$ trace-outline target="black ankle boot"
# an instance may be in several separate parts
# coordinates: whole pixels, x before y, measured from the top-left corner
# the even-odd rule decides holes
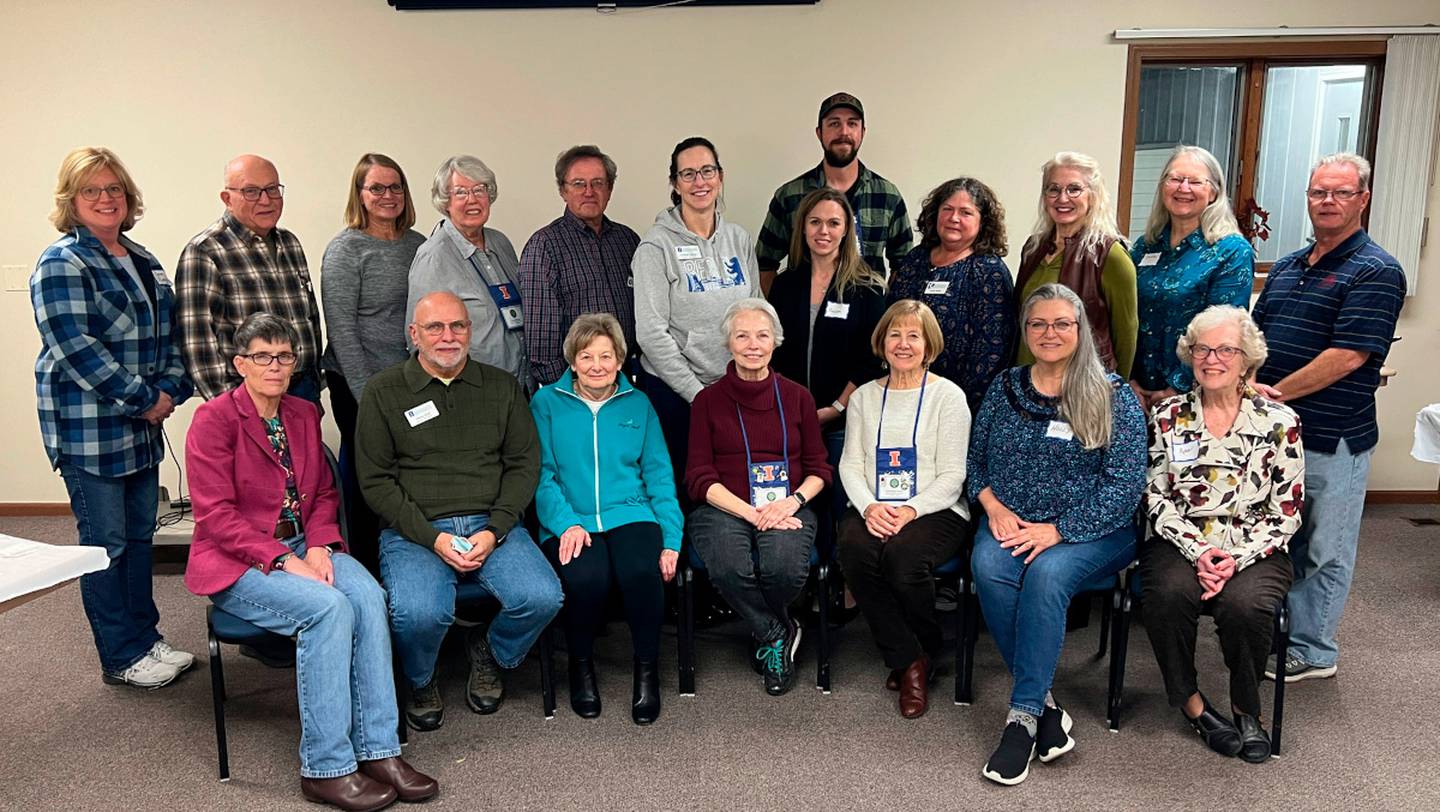
[[[601,714],[601,702],[597,687],[593,660],[589,658],[572,657],[569,660],[570,701],[573,711],[582,718],[595,718]]]
[[[634,672],[632,698],[632,719],[638,725],[647,725],[652,723],[658,718],[661,707],[661,699],[658,674],[658,663],[654,661],[648,662],[636,659],[634,663]]]

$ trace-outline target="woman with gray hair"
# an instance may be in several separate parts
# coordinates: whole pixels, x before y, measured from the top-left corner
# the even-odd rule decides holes
[[[540,441],[541,471],[535,498],[543,548],[560,575],[565,593],[564,627],[566,632],[572,710],[585,719],[601,713],[593,660],[595,633],[613,584],[620,590],[631,632],[634,658],[632,720],[640,726],[654,722],[660,711],[658,672],[659,638],[664,605],[663,583],[675,577],[684,521],[677,501],[671,461],[657,415],[648,398],[620,372],[627,350],[622,327],[614,315],[582,314],[572,324],[562,346],[569,369],[555,382],[538,390],[530,404]]]
[[[696,394],[691,411],[686,488],[698,506],[690,515],[687,535],[720,593],[751,630],[754,667],[763,674],[766,692],[777,697],[791,689],[795,680],[794,657],[800,641],[800,628],[787,609],[806,583],[816,527],[815,513],[809,505],[832,480],[813,398],[807,389],[770,368],[773,352],[783,339],[777,312],[763,299],[747,297],[728,306],[722,324],[731,358],[722,377]]]
[[[985,521],[977,521],[971,564],[984,617],[1014,681],[1001,742],[981,774],[1003,785],[1017,784],[1026,779],[1032,757],[1048,763],[1073,749],[1070,718],[1049,691],[1065,636],[1066,611],[1072,597],[1084,589],[1104,587],[1135,558],[1134,516],[1144,483],[1146,431],[1143,412],[1125,380],[1103,368],[1080,296],[1061,284],[1046,284],[1034,291],[1022,306],[1022,331],[1034,364],[1008,370],[996,378],[985,397],[971,430],[967,492],[985,511]]]
[[[1161,399],[1190,390],[1194,383],[1190,365],[1179,360],[1174,351],[1178,339],[1196,315],[1210,305],[1227,304],[1246,309],[1252,293],[1254,250],[1240,232],[1226,192],[1224,173],[1214,155],[1199,146],[1177,146],[1160,174],[1146,230],[1129,252],[1137,268],[1139,323],[1135,360],[1130,375],[1131,386],[1147,409]]]
[[[1298,416],[1289,407],[1260,397],[1245,381],[1267,360],[1266,342],[1251,317],[1241,308],[1220,304],[1205,309],[1191,321],[1175,348],[1180,361],[1192,369],[1196,387],[1189,392],[1159,401],[1151,416],[1150,467],[1144,502],[1153,534],[1140,550],[1143,617],[1164,679],[1170,704],[1181,709],[1187,722],[1215,752],[1261,764],[1270,757],[1270,740],[1261,723],[1259,687],[1272,644],[1272,613],[1288,592],[1294,572],[1286,547],[1301,525],[1305,463]],[[1215,709],[1198,689],[1195,656],[1198,617],[1206,606],[1211,609],[1229,677],[1230,713]]]
[[[431,190],[431,202],[443,217],[417,252],[410,268],[406,313],[413,315],[416,303],[428,293],[444,290],[461,297],[472,323],[470,335],[470,357],[513,374],[528,393],[533,387],[525,339],[523,305],[517,282],[519,260],[508,236],[487,226],[493,203],[499,198],[495,174],[477,157],[461,154],[445,160],[436,171]]]

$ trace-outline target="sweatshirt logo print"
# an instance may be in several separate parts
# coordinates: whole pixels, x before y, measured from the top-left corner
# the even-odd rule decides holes
[[[715,257],[707,256],[701,258],[680,260],[681,269],[686,279],[688,292],[701,293],[713,290],[737,287],[745,284],[744,273],[738,256],[733,256],[726,260],[723,268],[717,264]]]

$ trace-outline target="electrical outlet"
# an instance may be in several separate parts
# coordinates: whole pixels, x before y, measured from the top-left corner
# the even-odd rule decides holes
[[[4,265],[3,270],[3,282],[5,291],[28,291],[29,267],[22,265]]]

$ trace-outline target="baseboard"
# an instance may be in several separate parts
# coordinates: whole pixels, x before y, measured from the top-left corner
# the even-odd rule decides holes
[[[13,503],[0,503],[0,517],[67,516],[73,514],[69,503],[47,503],[15,502]]]
[[[1440,491],[1402,490],[1369,490],[1366,495],[1366,504],[1440,504]]]

